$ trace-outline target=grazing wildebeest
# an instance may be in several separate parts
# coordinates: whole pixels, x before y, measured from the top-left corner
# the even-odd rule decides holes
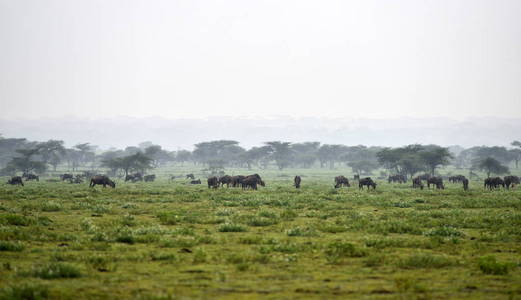
[[[130,181],[134,183],[135,182],[139,181],[143,181],[143,175],[141,173],[137,172],[137,173],[127,175],[125,178],[125,182]]]
[[[428,179],[427,180],[427,185],[430,190],[430,184],[435,185],[436,189],[444,189],[443,180],[441,177],[438,177],[434,176],[436,177],[431,177]]]
[[[7,184],[14,185],[20,185],[24,186],[22,179],[23,178],[19,176],[15,176],[13,177],[7,181]]]
[[[462,180],[466,178],[466,177],[462,175],[458,175],[454,176],[451,176],[448,178],[449,182],[454,183],[458,183],[464,181]]]
[[[463,188],[466,192],[468,189],[469,181],[468,179],[464,177],[461,181],[463,184]]]
[[[232,176],[231,179],[231,183],[232,187],[237,187],[242,186],[242,183],[245,177],[246,176],[238,175],[236,176]]]
[[[27,181],[34,180],[39,181],[39,176],[35,175],[36,174],[26,173],[24,172],[22,176],[22,178],[26,180]]]
[[[76,175],[76,177],[72,179],[71,179],[68,181],[72,184],[79,184],[83,183],[83,176],[81,175]]]
[[[419,178],[421,177],[416,177],[412,179],[413,184],[413,188],[421,188],[419,189],[423,190],[424,186],[421,179]]]
[[[186,177],[186,179],[190,179],[195,180],[195,178],[194,174],[187,174]]]
[[[224,175],[219,178],[219,183],[222,187],[223,185],[224,187],[225,183],[228,188],[231,183],[232,185],[232,177],[228,175]]]
[[[65,173],[63,174],[61,174],[60,177],[62,181],[69,180],[73,179],[74,178],[73,174]]]
[[[504,183],[507,189],[509,189],[511,185],[512,186],[513,190],[516,184],[520,184],[520,179],[518,176],[514,176],[510,175],[511,176],[505,176],[504,179]]]
[[[201,184],[201,180],[199,179],[195,180],[190,181],[190,184]]]
[[[363,189],[363,186],[367,186],[368,190],[372,185],[373,189],[376,189],[376,184],[370,177],[366,177],[359,180],[359,189]]]
[[[424,174],[417,176],[420,180],[429,180],[427,179],[431,178],[431,175],[429,174]]]
[[[335,188],[339,188],[343,186],[350,187],[350,185],[348,179],[344,176],[340,175],[340,176],[335,177]]]
[[[145,182],[152,182],[156,179],[156,175],[154,174],[149,175],[144,176],[144,178],[143,178]]]
[[[359,174],[355,174],[353,178],[355,180],[360,180],[360,175]]]
[[[219,185],[219,179],[217,177],[213,176],[207,179],[208,188],[215,188],[215,189],[219,187],[220,183]]]
[[[301,181],[301,177],[297,175],[298,176],[295,176],[294,180],[294,184],[295,188],[299,189],[300,187]]]
[[[89,186],[92,187],[93,187],[96,185],[103,185],[104,189],[107,185],[113,188],[115,188],[115,182],[109,179],[109,177],[102,175],[96,175],[91,178]]]
[[[505,187],[505,183],[504,180],[499,177],[489,177],[484,180],[484,187],[489,189],[490,190],[498,188],[501,186],[504,188]]]
[[[388,178],[388,183],[395,182],[397,182],[401,184],[404,183],[406,183],[407,180],[405,176],[400,174],[395,174],[397,175],[390,175]]]
[[[243,189],[252,188],[253,190],[257,190],[257,185],[265,186],[265,184],[262,180],[260,176],[258,174],[255,174],[244,177],[241,184]]]

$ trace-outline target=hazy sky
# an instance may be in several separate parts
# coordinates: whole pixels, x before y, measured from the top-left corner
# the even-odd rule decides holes
[[[60,0],[0,0],[0,118],[78,116],[83,117],[144,116],[182,117],[283,115],[333,117],[416,117],[521,116],[521,1],[492,0],[372,1],[303,1],[244,1],[204,1]]]

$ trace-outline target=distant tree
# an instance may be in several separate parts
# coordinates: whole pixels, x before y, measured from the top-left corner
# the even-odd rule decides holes
[[[514,160],[516,169],[518,169],[519,163],[519,162],[521,159],[521,149],[512,149],[508,151],[510,152],[513,159]]]
[[[262,168],[266,168],[270,161],[270,156],[272,152],[272,148],[269,146],[264,146],[260,147],[253,147],[246,152],[242,153],[240,157],[249,170],[253,164],[260,164]]]
[[[180,164],[183,165],[185,161],[186,162],[191,161],[192,157],[192,153],[190,151],[186,150],[180,150],[176,152],[175,157],[175,161],[182,163]]]
[[[451,157],[452,159],[452,154],[450,153],[448,148],[441,147],[436,145],[428,145],[423,150],[419,151],[419,156],[424,162],[427,167],[430,171],[431,175],[434,176],[436,168],[441,165],[448,165],[450,162]]]
[[[102,161],[102,166],[109,168],[111,172],[116,173],[118,169],[123,170],[126,176],[131,172],[139,172],[144,173],[148,169],[152,169],[152,159],[148,157],[141,152],[136,153],[131,155],[120,157],[116,157],[108,159]]]
[[[353,172],[357,174],[368,174],[372,172],[374,170],[378,168],[378,166],[377,162],[373,161],[361,160],[363,161],[356,161],[348,162],[348,166],[352,168]]]
[[[490,176],[491,173],[498,174],[498,175],[508,173],[509,171],[508,167],[505,166],[501,164],[501,162],[491,157],[488,157],[477,161],[476,168],[480,170],[484,171],[487,173],[487,177],[491,177]]]
[[[281,170],[289,166],[292,162],[293,151],[292,151],[290,142],[273,141],[264,143],[271,148],[271,157],[276,163],[278,168]]]
[[[314,164],[317,159],[318,151],[320,147],[320,142],[306,142],[302,143],[295,143],[290,146],[294,154],[294,160],[293,158],[294,163],[299,165],[305,168],[310,168]]]
[[[21,171],[27,173],[33,173],[31,172],[41,173],[45,172],[46,168],[46,164],[44,162],[40,161],[34,159],[34,156],[38,155],[38,148],[33,148],[31,149],[20,149],[16,150],[18,156],[12,158],[5,168],[5,172],[6,174],[8,169],[11,172]]]
[[[38,149],[38,153],[41,157],[43,162],[49,164],[53,166],[53,169],[55,172],[58,165],[66,154],[66,149],[64,146],[64,142],[60,140],[50,140],[46,142],[38,143],[36,147]]]
[[[84,166],[88,163],[91,163],[95,161],[96,156],[94,151],[96,147],[91,145],[89,144],[91,143],[81,143],[83,144],[78,144],[73,147],[73,149],[77,151],[73,157],[76,161],[75,161],[77,166]]]
[[[245,151],[245,150],[238,146],[239,142],[230,140],[218,140],[216,141],[204,142],[193,145],[196,147],[192,153],[192,158],[196,161],[203,164],[207,164],[211,160],[217,159],[221,159],[228,163],[233,163],[233,160],[235,160],[234,153],[241,153]]]
[[[512,155],[505,147],[495,146],[490,147],[484,146],[480,146],[482,147],[476,147],[475,150],[474,160],[478,159],[479,160],[485,159],[486,158],[491,157],[497,160],[503,164],[508,165],[513,159]]]
[[[35,146],[35,143],[30,143],[27,139],[23,138],[2,138],[0,141],[0,167],[6,166],[9,161],[14,157],[18,155],[16,152],[17,149],[27,149]]]
[[[144,154],[148,157],[152,159],[152,163],[154,167],[158,167],[167,163],[173,160],[173,158],[168,151],[163,150],[161,146],[157,145],[153,145],[146,147],[144,150]]]
[[[318,153],[318,158],[322,167],[327,163],[329,163],[329,168],[334,170],[335,162],[340,161],[342,156],[346,151],[346,146],[342,145],[334,145],[324,144],[319,148]]]

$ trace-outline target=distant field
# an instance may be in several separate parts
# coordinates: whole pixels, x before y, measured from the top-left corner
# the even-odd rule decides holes
[[[169,182],[166,174],[186,174],[190,168],[180,171],[158,171],[160,179],[152,183],[124,183],[118,179],[116,189],[50,182],[28,182],[25,187],[7,186],[3,177],[0,184],[0,299],[23,299],[22,295],[34,294],[51,298],[114,298],[165,299],[204,298],[208,299],[267,298],[279,299],[316,298],[471,299],[521,299],[521,190],[485,191],[480,180],[471,182],[470,191],[464,192],[460,184],[446,183],[446,190],[413,190],[410,183],[399,185],[379,180],[376,191],[359,191],[357,187],[333,189],[333,176],[347,172],[311,170],[233,171],[244,174],[258,172],[268,185],[256,191],[227,188],[209,190],[202,175],[203,185],[187,185],[184,178]],[[294,174],[302,175],[302,187],[299,191],[291,186]]]

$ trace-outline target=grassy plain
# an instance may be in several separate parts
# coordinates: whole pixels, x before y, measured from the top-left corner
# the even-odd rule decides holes
[[[204,185],[187,185],[181,178],[171,183],[164,174],[154,183],[124,183],[119,180],[115,189],[55,182],[28,182],[24,188],[0,184],[0,299],[21,299],[26,295],[61,299],[96,298],[179,299],[192,298],[215,299],[259,298],[278,299],[314,298],[469,299],[521,299],[521,191],[485,191],[480,182],[471,182],[471,190],[465,193],[459,184],[446,184],[446,190],[413,190],[409,184],[388,184],[380,179],[376,191],[359,191],[357,187],[333,189],[332,178],[343,171],[288,170],[281,172],[260,172],[268,185],[256,191],[228,188],[210,190]],[[302,175],[302,189],[292,188],[292,177],[297,173]]]

